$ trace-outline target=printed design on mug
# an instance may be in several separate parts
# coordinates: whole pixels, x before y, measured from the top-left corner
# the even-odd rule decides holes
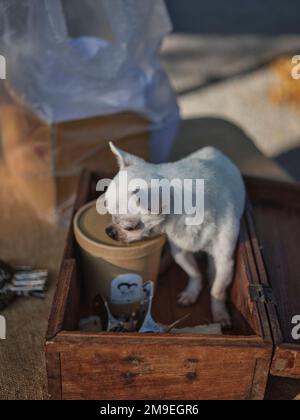
[[[141,301],[143,293],[143,280],[141,276],[135,273],[127,273],[118,276],[114,278],[111,284],[111,304],[129,304]]]

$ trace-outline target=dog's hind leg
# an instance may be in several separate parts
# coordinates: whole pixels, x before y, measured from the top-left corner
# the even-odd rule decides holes
[[[233,259],[227,258],[229,259],[216,260],[216,275],[211,291],[211,305],[214,322],[218,322],[224,327],[231,327],[231,318],[228,312],[226,301],[226,294],[228,287],[231,283],[233,274],[233,269],[234,263]]]
[[[213,252],[215,267],[215,276],[211,290],[211,300],[213,317],[215,322],[219,322],[225,327],[231,327],[231,319],[226,306],[226,300],[227,290],[233,279],[234,261],[234,254],[238,233],[238,229],[231,229],[231,235],[226,235],[223,231],[220,237],[221,239],[215,244]]]
[[[215,263],[213,255],[207,254],[207,271],[208,279],[210,286],[212,286],[216,276],[216,270]]]
[[[187,306],[191,304],[195,303],[202,289],[202,277],[198,266],[197,261],[193,253],[185,251],[180,248],[170,241],[171,251],[173,257],[177,264],[186,272],[189,277],[188,283],[186,287],[180,294],[178,298],[178,302],[180,305]]]

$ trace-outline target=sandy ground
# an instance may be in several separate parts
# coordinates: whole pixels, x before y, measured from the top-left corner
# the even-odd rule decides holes
[[[288,172],[296,179],[300,180],[300,171],[298,163],[300,156],[300,111],[288,105],[278,105],[270,100],[270,91],[281,83],[269,64],[275,57],[287,54],[293,55],[290,51],[300,51],[300,37],[293,35],[276,37],[247,35],[239,37],[227,36],[223,38],[215,35],[181,34],[176,33],[168,37],[164,43],[162,55],[163,63],[169,74],[172,84],[178,95],[178,99],[183,119],[209,117],[216,117],[225,119],[237,125],[245,131],[263,153],[277,161]]]

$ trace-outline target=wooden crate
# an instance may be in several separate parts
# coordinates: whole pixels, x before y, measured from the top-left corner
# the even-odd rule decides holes
[[[266,244],[264,257],[268,268],[273,266],[276,254],[273,242],[278,232],[272,225],[273,220],[265,209],[279,208],[278,198],[284,197],[278,190],[291,188],[291,197],[286,197],[293,209],[294,219],[288,221],[300,238],[300,224],[296,225],[295,220],[300,214],[294,206],[295,202],[300,203],[300,188],[248,178],[249,194],[254,203],[254,211],[258,218],[259,238],[255,234],[252,208],[248,205],[241,226],[241,231],[236,253],[236,266],[234,280],[229,294],[231,311],[233,319],[233,329],[222,336],[122,333],[80,333],[77,327],[84,305],[82,298],[82,279],[77,249],[72,230],[70,229],[50,318],[46,342],[46,354],[50,399],[130,400],[135,399],[173,400],[232,399],[263,399],[269,373],[300,377],[299,348],[288,336],[288,330],[285,331],[286,313],[276,309],[273,300],[288,296],[292,303],[292,310],[300,313],[299,290],[300,282],[297,286],[298,299],[289,288],[295,272],[290,266],[286,288],[272,284],[274,290],[272,294],[260,249],[261,243]],[[177,307],[176,296],[185,286],[186,274],[174,263],[159,280],[153,310],[154,318],[164,323],[170,323],[188,313],[192,315],[184,322],[188,325],[211,322],[208,285],[201,295],[197,303],[189,308]],[[96,198],[95,185],[100,176],[85,172],[80,183],[74,212],[88,201]],[[282,280],[282,271],[276,268],[271,272],[273,281]],[[288,234],[288,227],[282,227],[279,233]],[[278,219],[285,213],[278,209]],[[295,263],[299,265],[294,251]]]
[[[267,307],[274,343],[274,354],[271,366],[271,375],[300,379],[300,340],[293,339],[292,332],[295,326],[292,322],[294,316],[300,316],[300,196],[300,188],[299,184],[248,178],[247,185],[252,204],[248,218],[248,222],[254,257],[262,284],[267,291],[271,291],[271,301],[267,298]]]

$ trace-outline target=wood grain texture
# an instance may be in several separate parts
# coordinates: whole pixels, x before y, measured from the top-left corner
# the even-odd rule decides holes
[[[77,188],[76,197],[74,204],[72,215],[73,216],[78,209],[83,206],[86,201],[90,191],[91,185],[92,179],[91,181],[92,176],[91,172],[86,169],[84,169],[81,173],[78,184]],[[66,242],[65,246],[63,259],[69,259],[74,257],[75,239],[73,233],[73,226],[71,222],[68,230]]]
[[[46,356],[46,365],[48,376],[48,387],[49,399],[54,400],[60,400],[62,399],[61,366],[60,353],[47,353]]]
[[[63,399],[113,399],[117,400],[128,399],[153,399],[157,400],[172,399],[237,399],[262,398],[261,390],[263,386],[253,389],[253,373],[256,367],[257,359],[264,359],[268,363],[270,359],[270,354],[266,349],[230,348],[217,347],[213,348],[183,346],[179,344],[170,346],[166,345],[144,344],[131,345],[121,343],[117,346],[102,345],[98,351],[82,350],[70,353],[61,353],[62,360],[63,382],[62,389]]]
[[[266,179],[256,177],[246,176],[244,178],[246,183],[247,189],[250,199],[254,202],[267,203],[270,205],[275,205],[276,207],[280,204],[284,206],[290,206],[299,210],[300,210],[300,186],[298,183],[292,182],[281,181]]]
[[[257,269],[257,274],[259,277],[261,283],[267,287],[271,287],[266,270],[265,264],[261,252],[261,245],[258,239],[255,226],[254,217],[253,207],[249,201],[247,207],[246,217],[246,221],[249,233],[253,255],[255,260],[255,264]],[[276,303],[269,303],[266,308],[268,315],[273,339],[275,343],[279,343],[283,342],[283,338],[280,326],[276,307]]]
[[[73,312],[73,307],[71,310],[70,306],[67,306],[68,302],[69,294],[76,293],[70,290],[71,286],[75,287],[74,279],[75,273],[75,260],[63,260],[55,293],[54,297],[51,311],[48,324],[48,328],[46,336],[47,340],[49,340],[56,336],[57,333],[63,329],[63,325],[68,324],[70,317],[70,313],[65,313],[68,308]]]
[[[268,304],[268,312],[273,334],[275,349],[274,359],[271,368],[272,375],[300,378],[300,342],[293,339],[292,334],[293,325],[292,318],[300,313],[300,286],[299,277],[300,269],[299,248],[300,226],[300,186],[287,183],[264,180],[246,179],[254,211],[248,213],[247,221],[251,234],[252,247],[261,282],[272,287],[274,296],[275,304]],[[255,230],[253,219],[255,219]]]
[[[257,359],[256,362],[254,370],[254,374],[252,384],[250,398],[248,399],[253,400],[262,400],[264,399],[268,378],[270,366],[270,360],[271,359],[267,358],[262,359]]]
[[[300,267],[299,250],[297,246],[300,235],[300,212],[279,208],[260,206],[256,205],[254,209],[255,213],[255,219],[258,226],[259,236],[262,247],[262,252],[267,270],[269,280],[272,287],[277,305],[278,314],[281,330],[283,334],[284,341],[290,343],[295,343],[291,336],[292,326],[292,318],[296,315],[300,315],[300,284],[299,279]]]
[[[277,376],[300,379],[300,356],[299,345],[291,345],[282,344],[276,348],[271,367],[271,375]]]
[[[199,347],[200,346],[213,347],[217,346],[222,347],[255,348],[273,349],[272,345],[265,342],[262,338],[255,336],[214,336],[190,334],[181,334],[180,337],[178,335],[166,333],[149,333],[145,334],[135,333],[124,333],[120,334],[104,332],[98,333],[85,333],[78,331],[73,332],[65,331],[61,331],[52,339],[48,341],[46,351],[51,353],[56,352],[68,352],[76,351],[76,349],[91,350],[97,349],[101,345],[105,345],[109,344],[113,346],[117,346],[121,343],[126,343],[129,345],[137,345],[140,343],[147,345],[151,344],[160,345],[178,345]]]

